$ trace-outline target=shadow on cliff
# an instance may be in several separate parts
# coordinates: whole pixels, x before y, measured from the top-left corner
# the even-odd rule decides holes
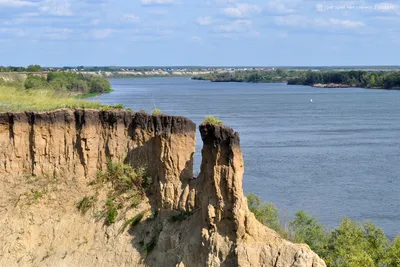
[[[159,261],[152,254],[152,250],[164,251],[169,263],[175,262],[174,266],[182,261],[178,252],[173,254],[175,259],[171,258],[171,251],[179,249],[177,247],[161,245],[160,238],[160,234],[163,230],[165,224],[170,224],[170,226],[185,220],[195,212],[189,209],[184,191],[187,186],[190,190],[196,187],[198,181],[193,177],[194,153],[191,153],[190,159],[186,161],[183,170],[176,174],[177,167],[173,165],[178,163],[171,161],[171,155],[168,155],[166,147],[170,145],[166,140],[165,136],[157,135],[145,142],[129,151],[124,161],[128,164],[135,168],[144,167],[149,175],[152,177],[152,186],[145,191],[151,208],[151,214],[148,218],[143,220],[129,230],[128,233],[133,237],[131,243],[133,248],[139,252],[142,256],[143,264],[150,266],[157,266]],[[173,199],[168,199],[166,190],[173,185]],[[186,203],[180,208],[178,203]],[[190,266],[189,261],[185,265]],[[198,236],[202,235],[199,231]]]

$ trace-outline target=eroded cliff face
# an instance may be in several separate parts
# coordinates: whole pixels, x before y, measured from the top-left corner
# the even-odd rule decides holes
[[[193,178],[193,156],[195,148],[196,125],[184,117],[155,116],[127,111],[58,110],[49,112],[0,113],[0,210],[4,216],[0,217],[0,266],[181,266],[325,266],[322,260],[305,245],[296,245],[282,239],[273,231],[259,223],[248,209],[242,188],[243,161],[238,134],[228,127],[205,125],[199,127],[203,142],[201,173]],[[83,216],[76,210],[76,204],[82,197],[90,195],[96,190],[97,208],[101,209],[101,200],[107,200],[107,187],[94,189],[90,184],[98,171],[105,168],[108,159],[125,162],[135,167],[145,167],[154,181],[147,196],[138,207],[125,209],[115,224],[108,226],[98,220],[90,212]],[[125,232],[120,231],[125,219],[141,212],[146,215],[135,228]]]

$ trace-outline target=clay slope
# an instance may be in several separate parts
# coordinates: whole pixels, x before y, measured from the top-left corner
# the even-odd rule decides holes
[[[195,148],[196,127],[193,122],[183,117],[155,116],[127,111],[59,110],[50,112],[0,113],[0,210],[3,215],[0,219],[0,266],[221,266],[325,266],[324,262],[305,245],[295,245],[280,238],[275,232],[260,224],[249,210],[242,190],[243,162],[238,134],[228,127],[201,125],[200,130],[203,141],[201,172],[198,177],[193,177],[193,156]],[[134,167],[144,167],[152,178],[153,184],[139,206],[122,208],[115,223],[107,226],[102,219],[96,218],[96,212],[103,209],[111,185],[94,186],[90,183],[95,178],[97,171],[105,168],[108,159],[124,162]],[[75,207],[83,197],[96,194],[96,203],[90,211],[83,215]],[[127,231],[121,231],[126,220],[140,213],[144,215],[139,223]]]

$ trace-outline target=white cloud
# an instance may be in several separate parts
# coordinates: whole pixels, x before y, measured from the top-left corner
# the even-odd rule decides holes
[[[37,4],[38,3],[28,1],[20,0],[0,0],[0,6],[5,7],[17,7],[32,6],[36,6]]]
[[[226,16],[231,17],[238,18],[247,17],[253,14],[260,13],[263,9],[257,5],[250,4],[246,3],[237,3],[232,7],[227,7],[222,9],[222,11]]]
[[[64,40],[68,39],[69,35],[73,32],[73,30],[68,28],[45,28],[42,36],[47,39],[56,40]]]
[[[215,27],[214,28],[215,31],[220,32],[228,33],[235,32],[244,32],[248,31],[252,29],[252,21],[250,20],[237,20],[227,24],[219,25]]]
[[[356,28],[361,27],[366,25],[363,22],[359,21],[341,20],[331,18],[331,19],[328,20],[327,26],[333,25],[334,26],[340,26],[346,28]]]
[[[89,25],[96,26],[100,24],[101,22],[101,20],[99,19],[93,19],[89,21]]]
[[[276,0],[268,2],[266,10],[267,11],[280,14],[287,14],[294,13],[295,11],[295,9],[289,8],[287,4],[282,1],[277,1]]]
[[[207,17],[199,17],[196,19],[196,23],[199,25],[203,26],[205,25],[209,25],[213,23],[213,18],[209,16],[205,16]]]
[[[166,5],[175,3],[175,0],[140,0],[141,4],[144,5]]]
[[[115,30],[107,28],[108,29],[94,30],[93,30],[90,32],[92,37],[94,37],[96,39],[104,39],[110,36]]]
[[[134,23],[138,23],[140,20],[141,19],[137,16],[133,14],[125,14],[122,16],[122,20],[127,22]]]
[[[316,28],[358,28],[366,25],[362,21],[341,20],[332,18],[328,19],[310,19],[304,16],[298,15],[290,15],[288,16],[281,16],[274,19],[275,24],[280,26],[305,28],[309,27]]]
[[[69,0],[45,0],[41,3],[40,10],[41,12],[57,16],[70,16],[72,15],[71,6]]]
[[[202,42],[203,41],[201,37],[197,36],[192,36],[191,39],[192,41],[197,42]]]

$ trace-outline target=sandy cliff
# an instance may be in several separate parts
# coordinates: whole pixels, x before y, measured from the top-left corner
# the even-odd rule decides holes
[[[50,112],[0,113],[0,210],[3,215],[0,219],[0,266],[206,266],[325,266],[322,260],[305,245],[293,244],[282,239],[275,232],[260,224],[249,210],[242,189],[243,161],[238,134],[228,127],[205,125],[199,127],[203,142],[201,173],[193,178],[193,158],[195,147],[196,126],[193,122],[183,117],[155,116],[127,111],[59,110]],[[135,207],[124,207],[116,223],[109,226],[94,216],[107,199],[108,186],[94,187],[90,184],[98,170],[104,169],[109,158],[115,161],[123,161],[134,167],[145,167],[152,178],[153,183],[142,203]],[[75,204],[85,196],[94,195],[95,191],[97,201],[92,210],[84,215],[80,214]],[[124,220],[142,212],[146,214],[139,224],[128,231],[121,231]]]

